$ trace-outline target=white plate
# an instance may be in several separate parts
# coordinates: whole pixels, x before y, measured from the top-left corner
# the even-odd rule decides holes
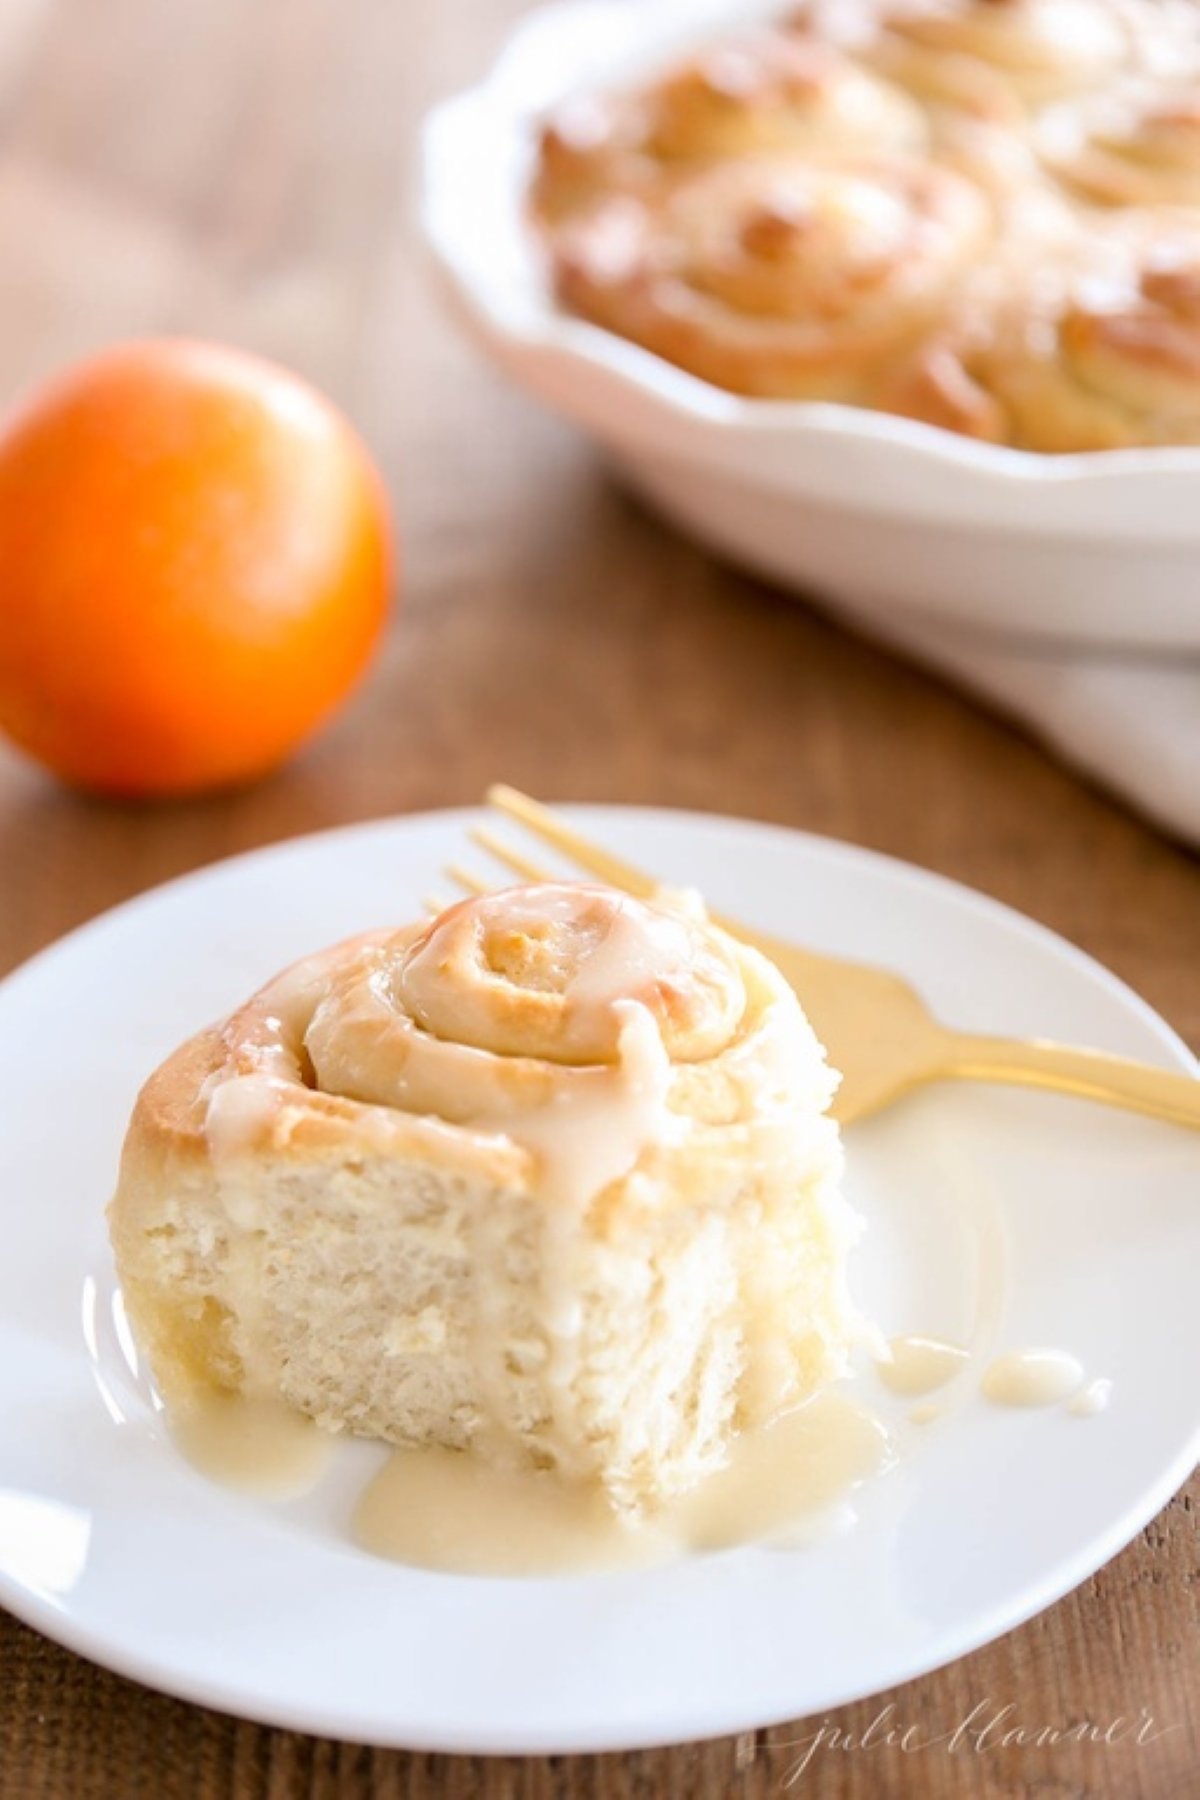
[[[460,850],[470,814],[448,813],[353,827],[242,857],[152,893],[86,927],[26,966],[0,988],[0,1087],[5,1115],[0,1173],[8,1220],[0,1277],[0,1596],[23,1618],[72,1648],[155,1687],[265,1721],[375,1743],[457,1751],[534,1752],[618,1749],[722,1733],[822,1710],[912,1677],[992,1638],[1063,1594],[1115,1553],[1168,1499],[1196,1461],[1200,1136],[1052,1097],[960,1089],[929,1093],[849,1136],[852,1195],[871,1223],[854,1282],[887,1331],[971,1329],[975,1256],[992,1233],[1002,1238],[1005,1269],[995,1317],[978,1328],[1000,1348],[1059,1343],[1116,1384],[1110,1410],[1085,1422],[1060,1410],[1006,1413],[979,1401],[973,1373],[941,1423],[918,1430],[865,1372],[861,1390],[897,1423],[902,1463],[862,1493],[857,1527],[800,1552],[744,1548],[641,1573],[519,1582],[436,1575],[375,1561],[347,1541],[348,1475],[289,1507],[250,1501],[208,1483],[176,1454],[119,1337],[102,1214],[135,1087],[160,1057],[294,956],[360,928],[413,916],[442,863]],[[1173,1033],[1111,975],[1047,932],[967,890],[869,853],[759,825],[661,811],[578,809],[585,824],[620,850],[770,930],[903,969],[946,1015],[971,1028],[1060,1035],[1184,1070],[1195,1066]]]

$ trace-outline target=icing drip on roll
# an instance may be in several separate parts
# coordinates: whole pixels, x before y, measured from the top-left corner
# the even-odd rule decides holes
[[[655,909],[610,890],[571,884],[544,884],[465,901],[445,912],[406,953],[395,976],[395,993],[418,1023],[440,1037],[504,1055],[539,1056],[560,1064],[612,1062],[624,1024],[619,1005],[628,1000],[649,1010],[675,1060],[698,1060],[725,1046],[746,1002],[737,966],[723,944],[704,924]]]
[[[563,884],[512,890],[461,902],[402,948],[392,943],[335,986],[314,1014],[304,1039],[321,1087],[359,1100],[434,1112],[441,1118],[509,1136],[535,1154],[544,1197],[583,1205],[634,1164],[645,1146],[675,1140],[681,1126],[667,1108],[673,1062],[703,1058],[725,1047],[740,1023],[746,994],[735,962],[709,928],[603,889]]]
[[[694,1122],[677,1098],[690,1095],[702,1070],[707,1117],[769,1131],[791,1099],[794,1069],[812,1065],[810,1046],[792,1041],[805,1027],[797,1012],[777,1019],[738,946],[692,912],[649,905],[604,888],[563,882],[509,890],[460,902],[424,928],[374,934],[300,965],[267,989],[230,1024],[237,1046],[236,1081],[225,1078],[209,1096],[208,1132],[214,1151],[235,1151],[299,1078],[323,1096],[370,1109],[382,1131],[401,1118],[430,1129],[506,1139],[533,1159],[532,1187],[548,1200],[583,1206],[654,1151],[684,1142]]]

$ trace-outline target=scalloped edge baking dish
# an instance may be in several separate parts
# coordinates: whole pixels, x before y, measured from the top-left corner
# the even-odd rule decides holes
[[[563,313],[553,300],[524,207],[539,115],[570,92],[627,81],[728,24],[780,10],[759,0],[563,0],[524,19],[486,79],[434,109],[424,127],[422,215],[425,233],[461,316],[484,348],[520,385],[593,436],[662,512],[711,547],[802,592],[863,616],[909,613],[970,628],[1068,642],[1200,650],[1200,448],[1127,450],[1052,457],[981,444],[923,424],[836,404],[748,400],[708,385],[622,338]]]

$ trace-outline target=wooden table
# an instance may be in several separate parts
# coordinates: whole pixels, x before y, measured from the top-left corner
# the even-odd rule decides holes
[[[431,289],[413,227],[414,130],[425,105],[480,70],[521,5],[511,0],[148,0],[0,6],[0,79],[7,80],[0,159],[0,394],[104,339],[167,330],[220,336],[267,351],[321,382],[359,420],[391,483],[404,540],[403,600],[387,650],[365,692],[313,750],[276,779],[236,796],[146,811],[96,805],[62,792],[24,762],[0,750],[0,962],[7,968],[103,907],[217,857],[337,822],[475,800],[499,776],[551,797],[651,802],[769,818],[874,847],[957,877],[1025,910],[1103,959],[1200,1046],[1200,873],[1193,859],[1079,781],[1007,726],[785,598],[710,561],[612,488],[576,436],[500,385],[447,327]],[[819,1720],[742,1738],[630,1756],[489,1762],[373,1751],[260,1728],[151,1694],[65,1653],[8,1619],[0,1623],[0,1794],[13,1800],[180,1800],[464,1796],[533,1800],[720,1800],[763,1795],[1180,1797],[1200,1792],[1196,1710],[1200,1584],[1192,1486],[1112,1565],[1052,1611],[950,1669],[834,1716],[850,1748],[817,1747],[807,1773],[786,1785]],[[1004,1706],[1004,1728],[1077,1730],[1061,1742],[1004,1746],[973,1735]],[[1116,1723],[1153,1718],[1139,1745]],[[957,1746],[914,1746],[963,1725]],[[1077,1741],[1084,1721],[1115,1741]],[[911,1725],[910,1750],[880,1740]]]

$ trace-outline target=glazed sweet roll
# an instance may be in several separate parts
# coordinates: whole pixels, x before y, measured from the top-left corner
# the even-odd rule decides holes
[[[129,1130],[110,1224],[131,1323],[169,1400],[184,1401],[197,1385],[281,1398],[324,1425],[411,1445],[441,1445],[601,1483],[618,1509],[650,1508],[723,1463],[732,1435],[793,1407],[840,1372],[856,1326],[843,1275],[856,1221],[838,1194],[839,1133],[825,1112],[836,1082],[792,992],[772,965],[692,912],[637,902],[600,887],[566,884],[515,889],[455,906],[430,925],[367,934],[307,960],[273,981],[227,1022],[187,1043],[145,1085]]]

